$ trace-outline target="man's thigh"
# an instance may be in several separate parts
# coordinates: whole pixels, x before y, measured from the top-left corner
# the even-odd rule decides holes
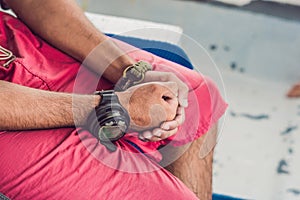
[[[142,165],[146,163],[149,165],[157,165],[145,156],[124,156],[124,151],[120,149],[113,153],[110,152],[86,131],[82,130],[66,129],[51,130],[19,132],[0,132],[0,146],[2,147],[0,151],[0,192],[13,199],[143,199],[197,199],[195,195],[179,180],[167,171],[161,168],[155,171],[136,173],[125,172],[107,165],[103,160],[97,159],[96,155],[100,154],[107,159],[110,157],[118,158],[117,162],[121,165]],[[126,151],[134,151],[130,144],[120,140],[122,146],[127,147]],[[87,145],[93,147],[93,150],[87,149]],[[82,137],[78,136],[80,133]],[[86,140],[84,143],[82,139]]]

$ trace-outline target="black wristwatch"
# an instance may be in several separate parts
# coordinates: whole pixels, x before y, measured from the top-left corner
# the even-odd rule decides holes
[[[88,120],[92,134],[99,139],[100,143],[104,145],[105,147],[111,151],[116,151],[116,146],[112,142],[116,141],[124,136],[130,124],[130,118],[126,110],[120,103],[118,97],[113,90],[108,90],[104,91],[98,91],[94,93],[101,96],[101,100],[98,106],[96,106],[95,111],[90,114]]]

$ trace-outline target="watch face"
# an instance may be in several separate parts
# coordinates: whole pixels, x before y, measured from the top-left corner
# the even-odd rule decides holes
[[[126,126],[120,125],[116,126],[103,126],[100,128],[98,136],[101,141],[115,141],[119,139],[124,136],[126,128]]]

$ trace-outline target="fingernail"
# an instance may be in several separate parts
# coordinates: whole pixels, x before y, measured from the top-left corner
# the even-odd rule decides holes
[[[143,134],[144,138],[149,139],[153,136],[152,135],[150,132],[147,132]]]
[[[162,127],[162,129],[169,130],[169,128],[170,128],[168,124],[164,124]]]
[[[138,135],[138,136],[140,140],[145,140],[144,136],[141,134]]]
[[[140,134],[139,136],[138,136],[141,141],[145,142],[150,141],[148,139],[144,138],[144,136]]]
[[[162,131],[156,131],[152,134],[155,136],[160,137],[162,135]]]

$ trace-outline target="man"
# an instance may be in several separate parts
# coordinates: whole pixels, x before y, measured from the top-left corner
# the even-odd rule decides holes
[[[226,105],[220,96],[214,84],[208,79],[197,73],[118,41],[110,39],[97,30],[86,18],[74,1],[70,0],[25,0],[21,1],[5,0],[4,2],[15,12],[19,19],[1,13],[1,46],[0,87],[0,107],[1,111],[0,122],[0,161],[0,192],[13,199],[166,199],[196,199],[190,189],[201,199],[211,199],[212,151],[204,158],[199,156],[204,137],[199,137],[210,130],[209,138],[213,139],[216,133],[216,123],[226,109]],[[113,89],[115,84],[121,79],[124,71],[138,64],[139,59],[152,64],[154,70],[147,70],[144,74],[143,83],[123,91],[110,94],[118,97],[117,107],[123,111],[129,114],[130,120],[129,131],[133,132],[114,142],[116,149],[112,151],[101,144],[95,135],[91,121],[95,121],[93,114],[96,108],[96,118],[106,112],[97,113],[101,105],[104,95],[93,95],[93,91]],[[181,181],[162,168],[166,166]]]

